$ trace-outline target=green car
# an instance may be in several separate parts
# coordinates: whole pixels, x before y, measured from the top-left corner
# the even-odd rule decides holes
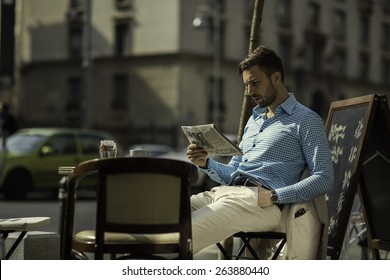
[[[28,192],[35,191],[39,191],[58,190],[61,177],[58,173],[58,166],[74,166],[83,161],[99,157],[99,148],[100,140],[107,139],[114,139],[112,135],[102,131],[65,128],[30,128],[20,130],[7,139],[5,150],[2,144],[0,150],[0,190],[2,190],[6,199],[18,199],[25,198]],[[118,146],[118,155],[121,155],[122,149]]]

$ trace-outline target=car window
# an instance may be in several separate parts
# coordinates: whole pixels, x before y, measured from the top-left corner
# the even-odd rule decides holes
[[[72,134],[60,134],[52,137],[45,143],[44,147],[45,149],[49,149],[51,150],[51,154],[59,155],[60,154],[75,154],[77,153],[77,149],[75,140],[75,136]]]
[[[8,152],[14,152],[29,153],[36,149],[37,145],[43,140],[44,136],[40,135],[14,135],[10,137],[9,137],[6,144],[6,148]],[[2,145],[0,145],[0,149],[3,149]]]
[[[99,148],[100,140],[102,140],[102,136],[93,135],[89,135],[83,134],[84,135],[80,135],[80,139],[82,152],[84,154],[97,154],[99,150],[98,151]]]

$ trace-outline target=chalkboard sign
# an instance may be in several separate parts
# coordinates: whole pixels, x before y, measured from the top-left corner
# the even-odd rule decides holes
[[[359,176],[362,164],[364,149],[369,129],[372,124],[372,120],[379,102],[379,97],[376,95],[369,95],[361,97],[333,102],[331,105],[326,124],[326,128],[329,145],[331,152],[335,175],[334,188],[332,192],[328,194],[328,210],[330,221],[328,231],[329,235],[328,244],[328,250],[327,254],[333,259],[338,259],[340,254],[353,202],[359,181]]]

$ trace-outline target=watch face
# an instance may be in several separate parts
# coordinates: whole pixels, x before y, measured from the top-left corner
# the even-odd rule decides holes
[[[274,192],[272,192],[271,195],[271,202],[273,203],[277,203],[278,199],[278,195]]]

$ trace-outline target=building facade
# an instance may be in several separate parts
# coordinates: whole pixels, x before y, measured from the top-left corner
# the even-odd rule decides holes
[[[238,63],[248,51],[249,35],[253,10],[253,0],[105,0],[30,0],[16,2],[15,45],[15,83],[11,90],[1,87],[1,99],[10,99],[15,106],[22,126],[48,126],[89,127],[107,130],[115,134],[125,146],[136,143],[156,143],[182,146],[186,142],[180,130],[181,125],[216,122],[225,133],[237,133],[244,90],[237,68]],[[390,0],[264,0],[259,41],[277,50],[284,58],[287,85],[300,101],[315,110],[325,119],[331,101],[374,93],[390,95]]]

